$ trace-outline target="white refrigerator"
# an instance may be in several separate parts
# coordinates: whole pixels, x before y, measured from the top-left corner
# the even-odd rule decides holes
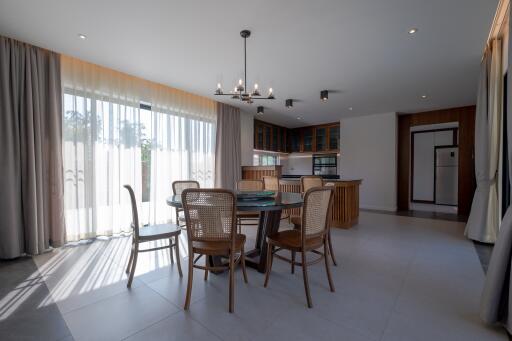
[[[458,147],[435,147],[435,204],[457,206],[458,202]]]

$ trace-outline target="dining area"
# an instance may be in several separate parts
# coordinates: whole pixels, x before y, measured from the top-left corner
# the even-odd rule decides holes
[[[140,225],[138,216],[137,203],[133,190],[128,184],[124,186],[128,192],[132,209],[132,240],[129,259],[126,271],[128,276],[127,287],[131,288],[137,265],[138,253],[168,249],[171,264],[175,264],[181,280],[184,270],[188,272],[186,293],[183,306],[185,310],[190,309],[194,268],[204,272],[204,281],[208,280],[209,274],[215,276],[225,272],[229,272],[228,285],[229,289],[228,308],[230,313],[235,312],[234,287],[235,269],[241,268],[244,283],[248,283],[249,279],[247,267],[257,271],[250,271],[253,281],[259,281],[266,289],[269,285],[273,262],[278,261],[289,263],[291,274],[295,273],[295,267],[301,267],[302,271],[307,307],[314,308],[308,275],[308,268],[317,263],[322,262],[325,268],[325,276],[331,292],[335,291],[330,265],[337,265],[330,236],[330,223],[329,219],[333,201],[334,185],[317,176],[306,176],[301,178],[301,193],[281,192],[278,177],[266,176],[261,180],[239,180],[235,191],[217,188],[201,188],[198,181],[190,180],[181,180],[172,182],[172,194],[166,200],[167,205],[175,210],[175,219],[173,223],[153,225]],[[179,239],[183,233],[186,240],[186,264],[181,264],[180,244]],[[168,244],[152,248],[145,247],[144,242],[168,240]],[[244,232],[248,230],[255,235],[254,247],[250,247]],[[300,214],[291,214],[292,210]]]

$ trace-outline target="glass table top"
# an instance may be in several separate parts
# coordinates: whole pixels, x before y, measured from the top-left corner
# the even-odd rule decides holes
[[[238,199],[236,206],[239,211],[264,211],[279,210],[300,207],[303,205],[303,199],[300,193],[282,192],[276,192],[273,196],[265,198],[246,200]],[[167,198],[167,204],[173,207],[182,208],[181,195],[174,195]]]

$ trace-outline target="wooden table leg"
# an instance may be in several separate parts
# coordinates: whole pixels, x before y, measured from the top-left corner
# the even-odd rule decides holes
[[[259,222],[255,247],[253,250],[246,252],[246,265],[256,269],[259,273],[265,273],[266,269],[267,246],[266,239],[267,236],[278,232],[281,219],[281,210],[275,210],[273,211],[267,211],[261,212]]]

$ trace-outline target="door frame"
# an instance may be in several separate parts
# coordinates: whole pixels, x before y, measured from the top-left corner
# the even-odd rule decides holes
[[[435,204],[436,194],[435,183],[436,185],[435,168],[436,166],[435,151],[437,147],[458,147],[458,133],[459,127],[451,127],[449,128],[444,128],[432,129],[413,131],[410,132],[411,149],[410,170],[410,202],[415,203],[431,204]],[[434,170],[433,193],[433,201],[425,200],[415,200],[414,197],[414,140],[415,134],[424,133],[434,133],[440,131],[452,131],[453,137],[451,145],[446,145],[434,146],[433,152],[434,154]]]

